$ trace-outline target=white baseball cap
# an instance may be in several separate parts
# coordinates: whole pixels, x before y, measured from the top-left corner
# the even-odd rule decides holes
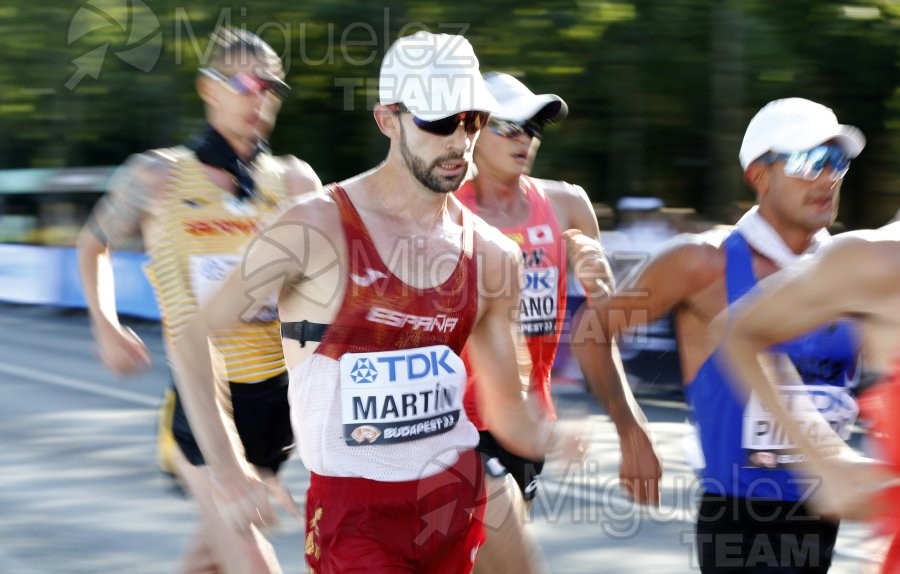
[[[764,106],[752,119],[747,127],[739,153],[739,158],[742,168],[746,170],[749,165],[767,152],[788,153],[804,151],[830,140],[836,140],[851,159],[857,157],[865,146],[866,140],[861,131],[854,126],[839,124],[835,115],[830,108],[804,98],[788,98],[773,101]]]
[[[479,62],[470,43],[463,36],[432,33],[422,31],[399,39],[388,49],[382,62],[379,83],[379,102],[384,105],[402,103],[418,118],[428,121],[438,120],[465,111],[477,111],[494,112],[498,109],[497,103],[487,89],[479,69]]]
[[[544,94],[536,95],[518,79],[508,74],[497,72],[489,72],[483,76],[488,89],[499,105],[499,110],[493,115],[500,119],[521,122],[531,120],[542,122],[560,122],[567,116],[568,110],[566,103],[558,96],[554,94]]]

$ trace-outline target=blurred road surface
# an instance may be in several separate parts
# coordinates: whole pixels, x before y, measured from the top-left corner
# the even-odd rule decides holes
[[[0,574],[177,573],[179,558],[193,529],[195,517],[191,501],[183,497],[155,467],[155,408],[169,380],[157,323],[131,322],[150,348],[155,360],[152,370],[132,379],[116,380],[104,370],[95,357],[86,317],[82,313],[0,304],[0,437],[0,509]],[[530,520],[554,573],[574,574],[603,573],[681,574],[693,571],[692,524],[694,497],[692,474],[682,455],[685,409],[677,396],[650,396],[641,398],[666,463],[662,509],[641,514],[619,495],[616,487],[617,441],[609,420],[583,393],[559,395],[561,414],[592,436],[590,461],[581,469],[550,462]],[[849,523],[842,528],[834,574],[866,571],[873,546],[867,528]],[[303,525],[284,514],[273,541],[285,572],[303,572]],[[287,464],[286,483],[302,504],[309,475],[296,457]]]

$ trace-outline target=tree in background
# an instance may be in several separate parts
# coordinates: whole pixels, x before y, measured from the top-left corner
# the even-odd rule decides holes
[[[276,151],[304,157],[327,180],[340,179],[368,167],[384,155],[384,143],[370,118],[381,56],[396,36],[422,28],[466,35],[475,46],[484,70],[500,70],[520,75],[538,92],[559,92],[572,107],[565,126],[546,135],[557,141],[542,152],[534,173],[546,171],[584,185],[594,201],[612,203],[624,195],[656,195],[671,205],[692,206],[708,218],[723,219],[733,201],[753,199],[741,181],[737,153],[744,125],[762,104],[777,97],[802,96],[824,103],[864,131],[871,142],[846,179],[841,219],[851,227],[881,225],[900,207],[900,100],[896,32],[900,22],[900,5],[884,0],[849,0],[845,2],[738,0],[601,1],[591,0],[404,1],[387,7],[334,0],[311,0],[301,3],[261,0],[223,7],[219,1],[193,0],[189,6],[176,0],[94,0],[79,3],[5,0],[0,11],[0,168],[112,165],[137,150],[173,144],[195,130],[201,109],[193,98],[193,71],[202,60],[209,33],[222,22],[258,32],[284,55],[294,92],[285,103],[272,143]]]

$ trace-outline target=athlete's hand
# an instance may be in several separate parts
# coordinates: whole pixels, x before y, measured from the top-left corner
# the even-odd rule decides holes
[[[286,509],[289,514],[301,521],[305,521],[305,518],[297,505],[295,500],[287,487],[280,480],[277,476],[270,473],[262,476],[262,480],[267,487],[270,495],[273,499]]]
[[[277,517],[269,500],[270,487],[260,479],[238,470],[225,472],[213,473],[213,495],[217,509],[225,524],[236,532],[243,534],[250,532],[252,526],[264,529],[277,525]]]
[[[658,506],[660,502],[660,482],[662,475],[662,464],[648,431],[641,425],[635,424],[620,433],[620,444],[621,456],[619,470],[620,484],[637,504],[650,505]]]
[[[900,487],[900,476],[888,469],[884,464],[874,460],[852,455],[842,455],[818,460],[812,466],[814,470],[810,477],[817,480],[817,488],[808,505],[818,514],[835,519],[864,520],[878,513],[881,509],[879,505],[879,495],[883,490]]]
[[[150,353],[141,339],[129,327],[107,325],[95,328],[98,353],[102,362],[107,369],[117,376],[131,375],[150,366],[151,362]]]
[[[587,236],[575,229],[569,229],[563,233],[567,241],[567,248],[575,274],[588,296],[592,298],[611,295],[615,288],[614,278],[604,250],[597,240]]]
[[[586,459],[587,453],[586,443],[581,436],[561,431],[557,428],[553,428],[547,455],[564,460],[582,462]]]

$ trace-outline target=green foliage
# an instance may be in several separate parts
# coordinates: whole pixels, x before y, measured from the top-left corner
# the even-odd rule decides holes
[[[172,0],[94,0],[86,2],[3,0],[0,13],[0,168],[39,167],[116,164],[135,151],[181,142],[202,119],[202,107],[192,84],[210,32],[221,22],[258,32],[283,55],[294,91],[283,108],[272,143],[277,153],[293,153],[309,161],[325,181],[340,179],[369,168],[382,159],[388,146],[371,119],[381,56],[396,36],[420,29],[464,33],[473,42],[484,70],[503,70],[520,76],[534,91],[559,93],[571,106],[568,122],[547,132],[534,174],[582,184],[596,201],[613,202],[624,194],[659,195],[671,205],[691,206],[710,217],[722,217],[732,201],[752,198],[740,179],[737,151],[746,122],[765,101],[784,96],[805,96],[833,107],[841,120],[863,128],[870,145],[846,178],[842,220],[853,226],[882,224],[900,204],[896,182],[900,179],[900,98],[896,41],[900,18],[896,1],[874,0],[768,2],[761,0],[588,0],[404,1],[381,5],[333,0],[308,0],[302,3],[265,0],[228,5],[207,0],[195,0],[188,5]],[[74,21],[99,22],[106,22],[73,39]],[[83,76],[71,90],[66,87],[80,69],[99,68],[99,77]],[[153,50],[156,31],[163,39],[157,59]],[[147,72],[140,57],[157,62]]]

